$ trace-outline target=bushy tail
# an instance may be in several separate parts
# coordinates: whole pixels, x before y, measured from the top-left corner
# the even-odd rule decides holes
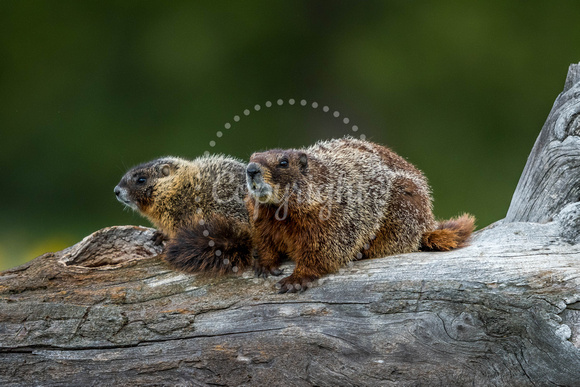
[[[421,250],[428,251],[446,251],[465,246],[469,240],[475,228],[475,219],[472,215],[466,214],[461,215],[461,216],[444,221],[439,222],[436,229],[427,232],[423,235],[421,245]]]
[[[237,272],[250,264],[252,260],[251,252],[252,246],[250,228],[249,224],[241,221],[216,214],[208,219],[196,218],[188,225],[177,232],[175,237],[168,241],[165,256],[165,260],[176,269],[188,272],[203,272],[213,274],[223,274],[229,272]]]

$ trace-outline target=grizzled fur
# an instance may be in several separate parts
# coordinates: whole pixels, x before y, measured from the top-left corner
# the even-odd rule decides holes
[[[294,273],[278,282],[282,292],[291,292],[308,288],[313,281],[353,260],[412,252],[421,248],[439,250],[446,250],[460,246],[467,240],[474,227],[474,219],[466,215],[446,223],[435,222],[432,212],[432,199],[426,179],[418,169],[386,147],[366,141],[347,138],[320,142],[306,149],[272,150],[252,155],[246,173],[249,194],[246,202],[253,230],[253,239],[258,252],[260,272],[275,273],[283,257],[287,256],[296,262]]]
[[[224,272],[235,267],[242,268],[251,258],[250,254],[242,254],[244,248],[248,249],[244,238],[235,239],[243,245],[239,253],[234,253],[235,249],[231,244],[224,246],[210,241],[216,239],[222,241],[233,233],[237,235],[246,233],[245,238],[249,238],[248,214],[243,201],[246,191],[244,175],[245,165],[236,159],[223,156],[198,157],[191,161],[173,157],[164,157],[137,166],[128,171],[114,189],[119,201],[139,212],[147,218],[158,228],[159,240],[167,239],[166,261],[176,268],[190,272],[195,271]],[[217,225],[211,226],[214,217],[219,217],[215,221]],[[215,232],[225,232],[227,235],[216,235]],[[246,225],[238,230],[239,225]]]

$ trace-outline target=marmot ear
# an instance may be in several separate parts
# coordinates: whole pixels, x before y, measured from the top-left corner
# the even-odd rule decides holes
[[[169,164],[165,164],[161,166],[160,165],[160,170],[164,177],[165,176],[169,176],[170,172],[170,166]]]
[[[306,169],[306,168],[308,165],[308,158],[306,153],[300,152],[299,155],[299,164],[301,169]]]

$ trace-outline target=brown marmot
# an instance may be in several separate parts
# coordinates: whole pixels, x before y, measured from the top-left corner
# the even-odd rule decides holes
[[[117,199],[122,203],[139,212],[151,221],[158,228],[157,243],[167,240],[165,259],[172,267],[189,272],[223,273],[231,271],[236,272],[251,262],[251,252],[250,227],[244,199],[247,193],[245,179],[245,164],[231,157],[212,155],[197,158],[191,161],[174,157],[163,157],[137,166],[129,170],[114,189]]]
[[[313,281],[353,260],[412,252],[419,250],[449,250],[464,245],[474,229],[474,218],[468,215],[442,222],[436,222],[432,213],[432,198],[426,179],[418,169],[386,147],[371,142],[347,138],[319,142],[308,148],[283,150],[277,149],[253,154],[245,172],[249,191],[246,201],[250,218],[254,243],[257,249],[260,273],[279,274],[277,268],[285,255],[296,262],[294,273],[278,282],[281,292],[293,292],[308,288]]]

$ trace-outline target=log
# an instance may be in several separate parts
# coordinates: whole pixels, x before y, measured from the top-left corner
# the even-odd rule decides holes
[[[135,226],[116,226],[97,231],[76,245],[56,253],[47,253],[24,265],[0,273],[0,386],[40,385],[223,385],[290,386],[489,385],[579,385],[580,377],[580,224],[577,192],[579,174],[562,159],[578,154],[578,115],[574,112],[580,100],[579,65],[572,65],[564,93],[559,96],[529,158],[506,218],[476,233],[470,246],[451,252],[414,253],[355,262],[336,273],[322,278],[315,287],[299,294],[277,294],[274,287],[277,278],[255,278],[251,271],[225,277],[211,277],[174,272],[161,260],[162,248],[152,243],[153,229]],[[289,262],[284,271],[293,270]]]

